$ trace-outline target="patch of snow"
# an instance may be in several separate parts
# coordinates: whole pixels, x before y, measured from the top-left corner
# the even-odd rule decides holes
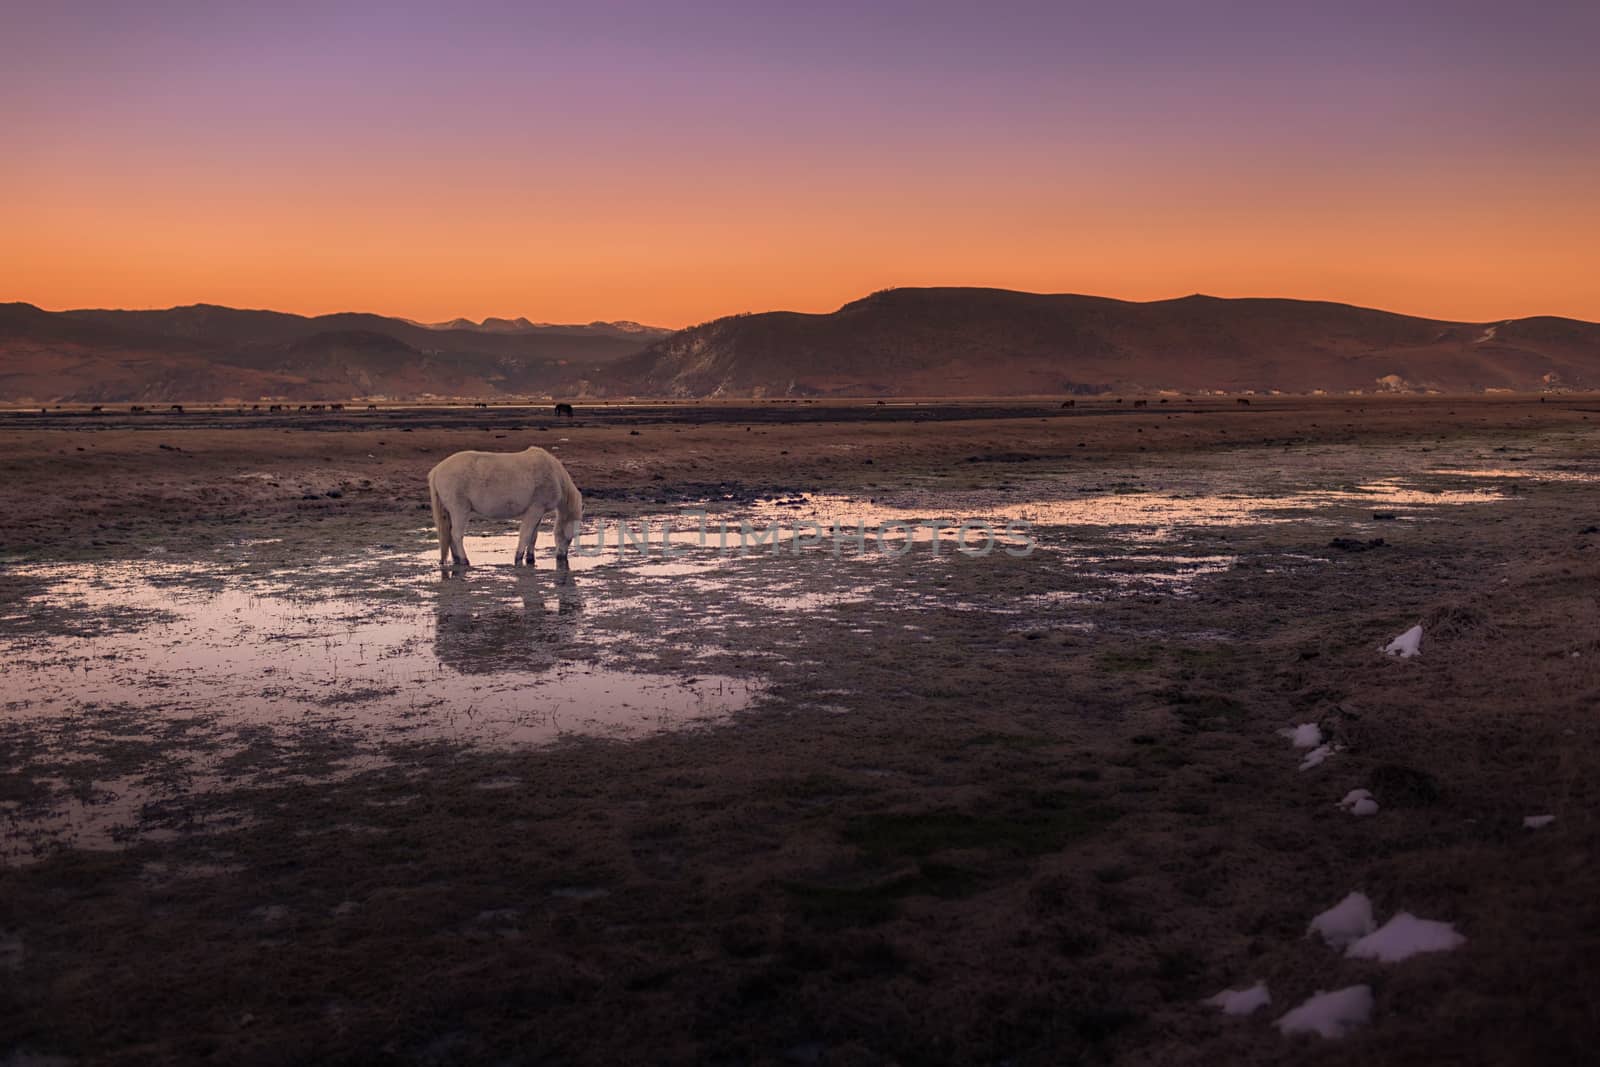
[[[1265,982],[1258,981],[1254,986],[1241,990],[1225,990],[1207,999],[1203,1003],[1219,1007],[1226,1015],[1249,1015],[1258,1009],[1271,1004],[1271,997]]]
[[[1540,829],[1552,823],[1555,819],[1554,814],[1544,814],[1540,815],[1532,815],[1524,817],[1523,822],[1524,827],[1530,829]]]
[[[1376,814],[1379,809],[1379,805],[1368,790],[1362,789],[1357,789],[1349,792],[1338,805],[1356,816],[1368,816]]]
[[[1420,646],[1423,634],[1422,626],[1419,624],[1393,639],[1382,650],[1385,654],[1398,655],[1402,658],[1410,658],[1420,654]]]
[[[1456,932],[1450,923],[1421,919],[1402,911],[1390,919],[1383,927],[1353,943],[1346,949],[1346,955],[1353,958],[1375,959],[1381,962],[1397,962],[1422,953],[1453,950],[1466,942],[1465,937]]]
[[[1288,729],[1280,730],[1279,735],[1288,738],[1295,748],[1314,748],[1322,744],[1323,736],[1318,723],[1304,723]]]
[[[1303,771],[1316,767],[1333,755],[1340,751],[1340,745],[1330,743],[1319,746],[1305,755],[1298,768]]]
[[[1337,1039],[1370,1021],[1373,1005],[1372,989],[1364,984],[1329,992],[1319,991],[1300,1005],[1280,1018],[1275,1025],[1286,1035],[1301,1033],[1315,1033],[1326,1039]]]
[[[1376,929],[1370,899],[1362,892],[1351,892],[1338,904],[1314,917],[1308,927],[1307,935],[1314,933],[1320,934],[1326,943],[1335,948],[1345,947],[1372,933]]]
[[[1476,339],[1475,344],[1481,344],[1494,340],[1499,326],[1490,326]]]

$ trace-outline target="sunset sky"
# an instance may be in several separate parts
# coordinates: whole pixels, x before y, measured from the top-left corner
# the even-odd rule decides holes
[[[1447,318],[1484,320],[1543,313],[1600,320],[1600,3],[1342,2],[894,3],[164,3],[7,3],[0,8],[0,297],[48,307],[148,307],[207,302],[305,312],[366,310],[421,319],[497,315],[563,322],[626,318],[674,327],[748,309],[827,310],[886,285],[982,285],[1149,300],[1197,292],[1331,299]]]

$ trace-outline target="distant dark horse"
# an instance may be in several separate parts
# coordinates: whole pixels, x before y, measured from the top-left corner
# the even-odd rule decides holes
[[[565,416],[570,418],[574,416],[574,409],[570,403],[561,402],[555,405],[554,410],[556,416]]]

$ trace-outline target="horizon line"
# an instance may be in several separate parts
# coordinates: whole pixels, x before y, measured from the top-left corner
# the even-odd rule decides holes
[[[439,328],[457,320],[480,326],[491,319],[507,322],[525,321],[534,327],[556,328],[627,323],[648,329],[678,332],[727,318],[765,314],[827,315],[880,294],[897,291],[959,290],[1000,292],[1043,297],[1075,297],[1138,305],[1162,304],[1198,298],[1229,302],[1268,301],[1331,305],[1456,325],[1506,324],[1531,319],[1548,318],[1600,325],[1600,320],[1592,320],[1573,315],[1544,312],[1477,319],[1443,318],[1385,307],[1326,298],[1271,295],[1222,296],[1196,290],[1176,296],[1140,300],[1079,291],[1041,291],[989,285],[893,285],[880,287],[825,311],[803,311],[787,307],[732,311],[677,326],[658,325],[627,316],[563,322],[552,320],[536,321],[526,315],[485,315],[477,320],[465,314],[432,321],[405,315],[352,308],[325,312],[291,311],[273,307],[224,304],[206,300],[163,306],[123,307],[102,306],[50,307],[24,299],[0,302],[24,305],[49,314],[88,312],[148,313],[203,308],[288,315],[306,319],[316,319],[344,315],[365,315],[402,322],[422,328]]]

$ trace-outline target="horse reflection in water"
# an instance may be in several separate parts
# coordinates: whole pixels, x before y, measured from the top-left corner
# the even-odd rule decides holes
[[[442,664],[464,673],[481,674],[508,671],[546,671],[566,660],[581,619],[582,598],[571,570],[561,569],[554,573],[521,571],[513,582],[483,580],[487,575],[447,571],[441,579],[435,604],[435,655]]]

